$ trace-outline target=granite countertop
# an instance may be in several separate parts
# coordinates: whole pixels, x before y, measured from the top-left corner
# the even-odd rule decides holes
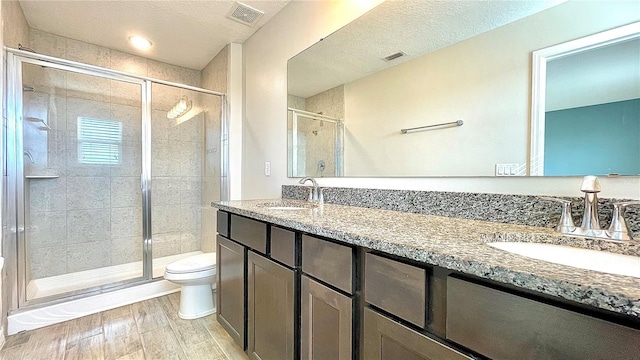
[[[566,236],[546,228],[481,221],[330,204],[311,209],[308,202],[296,200],[267,199],[221,202],[212,205],[222,210],[308,233],[326,237],[352,244],[504,283],[592,306],[640,318],[640,278],[609,274],[550,263],[510,253],[484,244],[502,241],[552,243],[640,256],[640,243],[622,244],[599,240]],[[274,205],[307,207],[303,210],[275,210],[267,208]]]

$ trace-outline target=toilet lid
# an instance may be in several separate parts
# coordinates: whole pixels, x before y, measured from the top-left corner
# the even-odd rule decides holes
[[[216,262],[216,252],[210,253],[205,253],[188,257],[171,263],[166,266],[166,271],[172,273],[188,273],[212,269],[215,268]]]

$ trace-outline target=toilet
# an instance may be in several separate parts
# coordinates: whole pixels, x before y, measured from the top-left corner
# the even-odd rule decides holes
[[[212,293],[212,284],[214,284],[216,279],[216,252],[194,255],[168,264],[165,269],[164,279],[181,285],[180,309],[178,314],[181,319],[196,319],[211,314],[215,312]]]

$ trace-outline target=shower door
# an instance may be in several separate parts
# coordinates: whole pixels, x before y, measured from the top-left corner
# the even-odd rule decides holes
[[[148,83],[140,79],[88,69],[77,69],[64,65],[11,55],[7,58],[13,64],[9,68],[17,84],[13,90],[14,116],[9,116],[7,129],[9,192],[15,191],[18,283],[17,294],[19,307],[59,298],[101,291],[149,278],[148,270],[143,266],[148,236],[142,209],[147,197],[143,172],[143,158],[149,155],[142,139],[148,139],[149,125],[144,123]]]

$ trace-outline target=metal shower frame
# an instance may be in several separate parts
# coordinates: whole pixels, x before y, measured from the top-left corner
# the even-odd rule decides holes
[[[227,94],[182,84],[141,76],[21,50],[5,47],[6,71],[6,128],[3,135],[3,169],[7,179],[2,194],[7,196],[3,203],[3,236],[2,253],[5,258],[6,278],[8,294],[4,295],[5,307],[8,311],[31,309],[142,284],[154,281],[152,262],[151,195],[151,88],[154,83],[216,96],[220,97],[221,113],[221,136],[220,140],[221,172],[220,200],[224,201],[229,199],[229,179],[228,175],[229,163],[229,124]],[[141,139],[142,149],[141,168],[143,259],[143,273],[141,277],[32,300],[26,299],[26,270],[24,162],[23,156],[17,156],[23,152],[23,113],[22,68],[23,63],[46,67],[140,85],[141,93],[141,116],[142,130]]]

